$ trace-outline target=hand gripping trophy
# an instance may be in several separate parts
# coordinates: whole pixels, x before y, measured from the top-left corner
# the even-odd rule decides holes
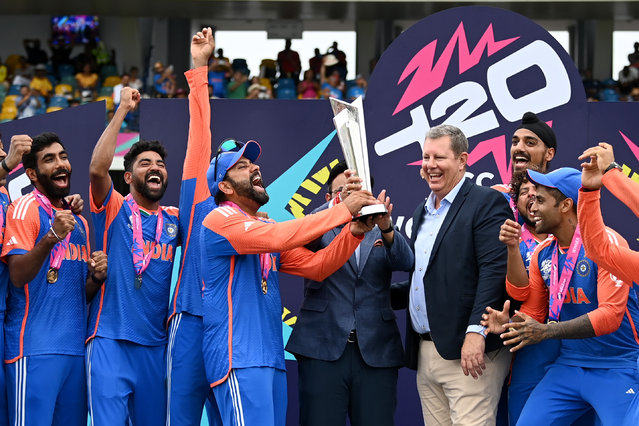
[[[368,150],[367,146],[362,97],[360,96],[350,104],[341,100],[330,98],[330,102],[334,115],[333,119],[344,156],[348,168],[356,172],[358,176],[362,179],[362,189],[372,191],[370,168],[368,160]],[[357,217],[387,213],[384,204],[375,204],[362,207]]]

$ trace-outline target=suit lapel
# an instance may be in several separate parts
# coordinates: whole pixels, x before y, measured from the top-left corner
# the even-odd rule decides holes
[[[464,202],[469,191],[473,183],[469,180],[464,178],[465,181],[459,191],[448,211],[436,238],[431,253],[429,261],[429,265],[431,265],[445,234],[452,223]]]
[[[347,262],[350,266],[356,275],[358,270],[358,269],[355,252],[353,252],[353,253],[349,258]],[[329,231],[333,233],[333,239],[342,231],[343,227],[343,226],[340,226]]]
[[[378,237],[382,235],[373,230],[367,233],[366,233],[364,238],[360,244],[359,249],[359,263],[357,271],[359,273],[364,267],[368,259],[371,250],[374,244]]]

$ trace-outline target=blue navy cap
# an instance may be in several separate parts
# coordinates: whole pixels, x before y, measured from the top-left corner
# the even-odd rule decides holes
[[[236,164],[240,158],[244,157],[254,163],[259,157],[261,153],[261,147],[256,141],[250,140],[237,151],[230,151],[222,152],[211,160],[209,168],[207,172],[207,179],[210,192],[213,197],[219,190],[218,185],[224,178],[228,170]],[[217,161],[217,176],[215,176],[215,167]]]
[[[572,199],[575,204],[578,202],[578,193],[581,186],[581,171],[572,168],[564,167],[546,174],[543,174],[533,170],[528,169],[527,172],[529,181],[535,184],[557,189],[565,196]]]

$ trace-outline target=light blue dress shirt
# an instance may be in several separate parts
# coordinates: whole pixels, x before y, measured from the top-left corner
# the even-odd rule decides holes
[[[454,188],[441,200],[439,208],[435,209],[435,194],[431,192],[424,205],[424,219],[417,231],[414,247],[415,251],[415,269],[412,276],[409,298],[409,309],[413,330],[419,334],[429,333],[430,329],[425,300],[424,283],[424,276],[427,269],[434,244],[441,227],[451,206],[466,179],[462,178]],[[475,332],[484,335],[484,327],[477,325],[468,326],[467,332]]]

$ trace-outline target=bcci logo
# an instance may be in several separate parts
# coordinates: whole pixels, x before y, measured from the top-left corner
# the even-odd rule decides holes
[[[174,238],[177,234],[177,226],[174,224],[170,224],[170,223],[165,225],[165,231],[169,237]]]
[[[590,264],[587,260],[583,259],[582,260],[578,262],[575,269],[579,275],[579,276],[584,277],[588,276],[590,274],[590,270],[591,268]]]

